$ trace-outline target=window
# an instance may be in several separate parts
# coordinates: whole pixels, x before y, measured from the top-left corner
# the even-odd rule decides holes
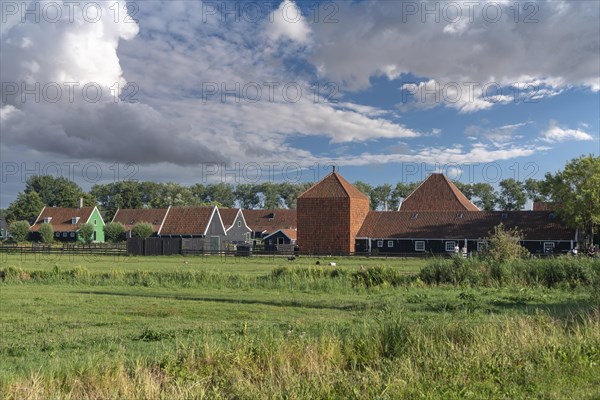
[[[553,252],[555,247],[555,243],[553,242],[544,242],[543,246],[544,250],[544,253],[549,253]]]
[[[455,251],[456,243],[455,241],[446,241],[445,244],[445,248],[446,252],[453,252]]]
[[[269,245],[273,245],[273,240],[271,239],[269,239]]]
[[[97,225],[97,221],[96,218],[94,221],[94,225]]]
[[[478,241],[477,244],[477,252],[484,251],[488,248],[488,242],[486,241]]]
[[[415,244],[415,251],[419,251],[420,252],[425,251],[425,241],[416,241]]]
[[[387,247],[389,248],[393,248],[394,246],[394,241],[388,241],[387,243]]]
[[[72,217],[72,224],[74,225],[78,224],[78,223],[80,219],[80,217]]]
[[[501,219],[505,220],[508,219],[508,214],[506,213],[502,213],[501,215]]]
[[[67,237],[67,232],[63,232],[62,235],[63,237]]]
[[[238,227],[241,227],[241,221],[238,221],[237,224]]]
[[[97,237],[96,236],[96,231],[94,231],[93,234],[93,241],[96,241]]]
[[[70,232],[70,237],[73,237],[71,238],[75,237],[75,232]]]
[[[413,213],[412,217],[410,218],[414,220],[415,220],[417,219],[419,214],[417,213]]]
[[[246,232],[245,235],[246,242],[247,240],[248,242],[251,238],[251,234],[250,232]]]
[[[56,238],[60,237],[60,232],[55,232],[55,237],[58,237]]]
[[[383,240],[378,240],[377,243],[377,247],[379,248],[383,247]]]
[[[456,217],[458,219],[462,219],[463,217],[463,213],[461,212],[457,212]]]
[[[283,245],[284,243],[284,238],[280,237],[278,238],[277,239],[277,244],[279,245]]]
[[[45,217],[44,219],[44,223],[50,223],[50,222],[52,219],[52,217]]]

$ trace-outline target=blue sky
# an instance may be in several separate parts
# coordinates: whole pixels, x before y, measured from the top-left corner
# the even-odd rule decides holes
[[[33,173],[49,173],[75,179],[83,188],[124,178],[186,183],[227,181],[237,183],[287,179],[309,181],[323,176],[335,163],[349,181],[362,180],[374,184],[417,181],[438,170],[464,182],[496,182],[505,178],[542,178],[545,173],[561,169],[567,161],[583,154],[600,154],[600,4],[596,1],[477,1],[473,2],[403,1],[340,1],[306,2],[281,1],[235,2],[211,1],[78,2],[71,10],[62,2],[2,2],[0,40],[2,80],[0,154],[2,161],[1,207],[6,207],[24,187],[24,180]]]

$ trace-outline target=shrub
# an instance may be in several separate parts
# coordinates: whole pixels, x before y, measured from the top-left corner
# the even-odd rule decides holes
[[[499,262],[503,262],[522,259],[529,256],[529,252],[519,244],[523,239],[523,233],[517,228],[507,229],[502,223],[494,227],[494,231],[492,235],[487,238],[489,245],[485,254],[493,260]]]
[[[10,224],[9,228],[9,232],[15,242],[22,242],[27,240],[29,235],[29,223],[26,221],[17,221]]]
[[[113,243],[117,243],[125,240],[125,227],[122,223],[118,222],[108,223],[104,226],[105,239],[109,242]]]
[[[52,225],[48,223],[43,223],[40,227],[39,232],[41,239],[42,243],[49,243],[53,242],[54,238],[54,231]]]
[[[139,223],[137,223],[133,226],[132,231],[132,236],[137,237],[143,238],[147,238],[151,236],[153,233],[153,228],[151,224],[143,222]]]
[[[79,232],[78,230],[79,239],[84,243],[88,244],[92,242],[93,240],[94,226],[88,223],[86,223],[84,224],[79,225]]]

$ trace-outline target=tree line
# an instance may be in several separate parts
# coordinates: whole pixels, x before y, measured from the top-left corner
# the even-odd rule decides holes
[[[313,183],[275,183],[271,182],[233,185],[225,183],[183,185],[171,182],[165,183],[146,181],[123,181],[94,185],[88,193],[65,177],[41,176],[32,176],[26,181],[25,188],[4,212],[8,222],[22,220],[32,222],[44,206],[77,207],[81,197],[85,206],[99,205],[107,220],[111,219],[118,208],[164,208],[171,206],[215,205],[225,207],[239,207],[245,209],[260,209],[295,208],[297,197],[310,187]],[[600,158],[591,155],[579,157],[567,163],[564,170],[553,174],[548,172],[542,180],[531,179],[521,182],[511,178],[500,181],[497,190],[489,183],[454,183],[473,203],[483,210],[496,210],[511,211],[523,209],[528,199],[534,201],[551,201],[560,204],[560,212],[567,222],[582,227],[589,231],[600,222]],[[375,186],[358,180],[354,185],[369,197],[374,210],[397,210],[403,198],[407,197],[419,184],[398,182],[393,186],[387,183]]]

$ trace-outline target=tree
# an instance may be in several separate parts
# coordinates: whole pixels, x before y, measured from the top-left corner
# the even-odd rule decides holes
[[[122,223],[118,222],[113,222],[105,224],[104,229],[105,237],[107,241],[113,243],[117,243],[125,240],[125,227]]]
[[[391,199],[392,190],[392,186],[386,183],[373,188],[371,192],[371,208],[374,210],[381,208],[389,207]]]
[[[84,223],[86,224],[81,224],[80,223],[78,232],[79,240],[86,244],[90,244],[93,240],[94,226],[88,223]]]
[[[16,242],[23,242],[27,240],[29,235],[29,222],[23,220],[19,221],[12,222],[9,226],[9,232],[12,238]]]
[[[528,257],[529,253],[520,243],[524,237],[522,233],[518,228],[507,229],[502,223],[494,227],[494,232],[487,238],[488,246],[486,253],[493,260],[501,262],[511,261]]]
[[[356,188],[364,194],[371,200],[373,188],[370,184],[361,181],[357,181],[352,184],[356,187]],[[372,204],[371,202],[371,206],[372,208]]]
[[[204,201],[209,201],[213,204],[219,203],[224,207],[230,208],[234,206],[235,201],[234,190],[232,185],[223,183],[207,185],[206,189],[207,196]]]
[[[593,242],[594,226],[600,225],[600,158],[589,155],[574,159],[567,163],[564,170],[555,174],[547,173],[545,177],[546,183],[546,191],[550,196],[553,202],[557,203],[557,212],[567,224],[584,232],[588,235],[588,242]]]
[[[281,208],[281,205],[278,185],[270,182],[266,182],[260,185],[260,190],[263,199],[262,204],[262,209],[274,209]]]
[[[413,183],[405,184],[399,181],[394,188],[391,194],[390,205],[390,209],[397,210],[400,205],[401,201],[410,195],[418,185],[417,183]]]
[[[25,193],[21,192],[13,202],[9,206],[7,210],[7,221],[17,221],[21,220],[33,223],[36,218],[44,207],[44,204],[37,192],[33,192]]]
[[[135,224],[132,229],[132,237],[146,238],[150,237],[153,233],[153,228],[151,224],[143,222],[140,222]]]
[[[244,209],[252,209],[258,207],[260,204],[260,199],[258,195],[259,190],[257,186],[253,184],[238,184],[234,192],[234,195],[240,207]]]
[[[52,243],[54,239],[54,233],[53,226],[49,223],[44,223],[40,225],[40,227],[39,232],[41,240],[44,243]]]
[[[499,206],[502,211],[514,211],[521,210],[525,204],[527,199],[522,182],[517,181],[513,178],[511,178],[500,181],[500,191],[497,196]]]
[[[535,202],[542,201],[548,201],[548,196],[544,194],[545,188],[545,182],[536,180],[529,177],[524,184],[524,188],[528,198]]]
[[[476,183],[471,185],[471,195],[470,199],[473,199],[473,203],[478,207],[483,210],[488,211],[493,211],[498,201],[496,195],[492,186],[488,183]]]
[[[44,204],[51,207],[77,207],[79,203],[79,198],[84,198],[84,205],[89,206],[95,205],[95,199],[91,196],[83,191],[76,183],[63,177],[56,178],[50,175],[34,175],[27,179],[26,184],[25,193],[35,192],[39,194]]]

